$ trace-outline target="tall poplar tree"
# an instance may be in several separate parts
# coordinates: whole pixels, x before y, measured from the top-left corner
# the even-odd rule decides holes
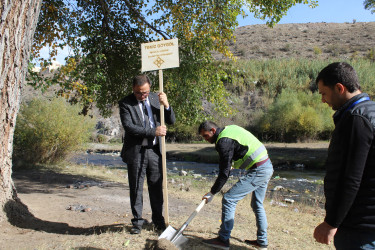
[[[0,220],[4,219],[5,213],[12,214],[28,209],[17,199],[17,194],[11,177],[12,171],[12,161],[13,137],[17,114],[19,110],[21,93],[27,71],[33,37],[36,27],[42,0],[15,0],[11,1],[5,0],[0,0]]]

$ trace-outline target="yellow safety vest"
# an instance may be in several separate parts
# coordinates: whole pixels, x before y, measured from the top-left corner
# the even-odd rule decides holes
[[[234,125],[230,125],[225,127],[221,133],[218,136],[216,143],[223,137],[229,138],[235,140],[240,144],[248,147],[248,151],[243,158],[237,160],[233,162],[233,167],[237,169],[248,169],[256,163],[267,159],[268,155],[267,151],[264,145],[253,135],[248,131],[240,126]]]

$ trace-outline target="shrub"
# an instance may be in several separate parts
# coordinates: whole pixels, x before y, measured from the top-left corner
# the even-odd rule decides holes
[[[103,134],[97,133],[92,133],[92,134],[89,139],[91,142],[98,143],[107,143],[109,140],[107,136]]]
[[[188,142],[201,141],[202,139],[198,133],[197,130],[199,125],[188,126],[180,123],[181,124],[176,124],[168,127],[168,132],[166,137],[166,141],[174,143],[184,143]]]
[[[320,48],[316,46],[313,48],[313,50],[315,55],[319,55],[323,53],[322,52],[321,48]]]
[[[80,115],[81,108],[77,105],[71,105],[63,98],[55,98],[51,100],[39,99],[33,99],[28,103],[22,104],[17,120],[14,138],[14,159],[18,162],[26,162],[31,164],[40,163],[54,163],[60,161],[70,152],[76,149],[89,138],[91,132],[94,128],[94,119]]]
[[[369,50],[366,57],[370,60],[375,61],[375,48],[373,48]]]
[[[288,142],[315,139],[322,135],[329,135],[333,129],[332,114],[329,107],[320,102],[320,95],[317,93],[312,94],[312,93],[299,92],[288,90],[284,90],[267,111],[263,115],[259,117],[255,124],[255,130],[259,133],[263,140],[285,141]],[[327,138],[318,138],[322,140]]]
[[[290,44],[285,44],[284,47],[283,47],[279,50],[286,52],[288,52],[292,50],[292,45]]]

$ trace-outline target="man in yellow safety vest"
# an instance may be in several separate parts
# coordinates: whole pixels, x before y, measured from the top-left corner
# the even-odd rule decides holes
[[[222,222],[219,232],[219,237],[203,241],[204,244],[221,249],[229,249],[230,244],[229,241],[234,224],[234,216],[237,203],[248,194],[252,192],[251,206],[256,216],[257,234],[257,240],[245,240],[246,243],[259,249],[267,249],[268,244],[267,233],[267,220],[265,211],[263,205],[268,183],[273,173],[273,167],[265,147],[257,138],[248,131],[243,128],[236,125],[230,125],[220,129],[213,121],[205,121],[199,127],[198,132],[205,140],[211,143],[215,143],[215,148],[219,154],[219,173],[215,182],[210,191],[201,198],[206,200],[207,204],[213,199],[214,195],[220,191],[229,177],[231,168],[242,169],[248,171],[240,179],[229,191],[224,194],[222,201]]]

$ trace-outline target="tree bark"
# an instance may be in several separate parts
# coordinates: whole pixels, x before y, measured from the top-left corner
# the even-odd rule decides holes
[[[0,221],[9,216],[8,210],[16,210],[13,205],[8,204],[19,204],[18,208],[26,207],[18,200],[16,190],[11,177],[12,169],[13,135],[20,104],[21,91],[25,81],[32,42],[39,15],[42,0],[0,0],[0,209]]]

